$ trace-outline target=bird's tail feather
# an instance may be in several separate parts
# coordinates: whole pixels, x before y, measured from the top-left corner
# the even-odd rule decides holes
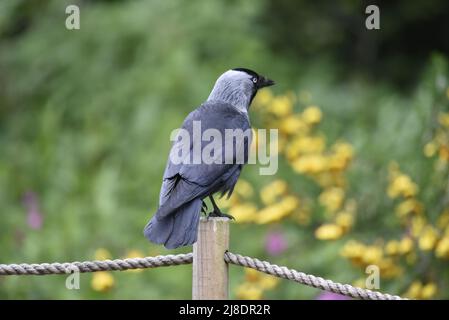
[[[173,249],[182,246],[190,245],[196,242],[197,238],[197,233],[202,203],[202,199],[195,199],[181,206],[174,212],[169,215],[162,218],[158,218],[158,213],[156,213],[145,227],[144,232],[145,237],[156,244],[163,244],[168,249]]]

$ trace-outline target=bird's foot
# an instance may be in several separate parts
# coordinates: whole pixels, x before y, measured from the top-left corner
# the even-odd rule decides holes
[[[211,212],[210,212],[208,216],[208,218],[211,217],[225,217],[231,220],[235,220],[235,218],[231,215],[220,212],[222,211],[217,211],[215,210]]]

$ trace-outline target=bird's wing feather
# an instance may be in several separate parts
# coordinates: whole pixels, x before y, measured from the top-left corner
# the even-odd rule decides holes
[[[199,196],[208,192],[213,186],[227,178],[233,174],[239,165],[232,163],[225,163],[224,154],[224,143],[222,140],[222,148],[215,153],[213,158],[222,157],[221,163],[204,164],[206,163],[195,164],[191,163],[187,164],[183,163],[177,164],[173,163],[169,157],[160,194],[160,206],[166,206],[168,210],[162,210],[168,213],[170,210]],[[191,113],[185,120],[182,127],[193,137],[193,121],[201,121],[201,133],[208,129],[215,129],[219,131],[224,139],[225,133],[225,129],[240,129],[244,131],[250,128],[250,124],[247,116],[230,105],[217,102],[213,103],[209,102],[202,105]],[[189,143],[189,148],[191,155],[193,152],[193,141],[185,141],[182,143]],[[248,150],[247,146],[252,142],[245,139],[243,139],[245,150]],[[208,141],[201,141],[201,150],[211,142]],[[237,145],[235,140],[233,144],[236,151],[243,146]],[[245,159],[249,158],[245,151]],[[251,140],[251,134],[248,139]]]

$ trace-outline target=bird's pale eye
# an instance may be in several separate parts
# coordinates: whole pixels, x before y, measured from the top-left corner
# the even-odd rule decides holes
[[[252,79],[253,83],[257,83],[258,81],[257,77],[253,77]]]

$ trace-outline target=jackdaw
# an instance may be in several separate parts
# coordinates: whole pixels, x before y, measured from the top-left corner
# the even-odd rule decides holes
[[[224,73],[218,78],[206,102],[189,114],[184,121],[181,129],[194,139],[175,140],[173,144],[163,177],[158,210],[143,230],[145,237],[156,244],[162,244],[169,249],[190,245],[197,241],[197,232],[201,211],[205,212],[207,208],[204,199],[209,197],[214,209],[208,216],[232,217],[221,212],[213,198],[213,194],[220,192],[224,195],[230,196],[239,177],[243,166],[248,160],[248,148],[251,143],[251,130],[248,112],[249,106],[259,89],[273,85],[275,82],[246,68],[235,68]],[[201,137],[206,130],[213,129],[221,134],[223,138],[220,150],[212,150],[211,155],[213,162],[205,163],[202,158],[195,162],[194,157],[202,156],[208,143],[199,137],[195,137],[195,123],[200,124]],[[227,128],[238,132],[250,132],[242,139],[232,139],[231,143],[225,139]],[[173,161],[173,156],[181,150],[188,150],[188,155],[181,154],[182,161]],[[237,161],[242,151],[244,160]],[[231,147],[231,154],[227,153],[226,146]]]

